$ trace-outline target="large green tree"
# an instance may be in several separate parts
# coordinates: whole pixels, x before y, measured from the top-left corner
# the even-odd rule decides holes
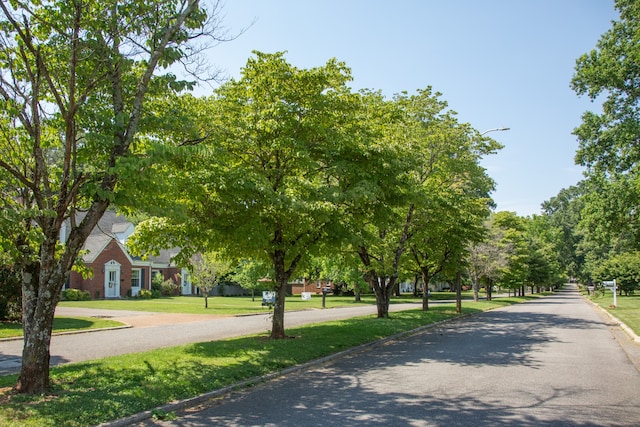
[[[142,224],[137,239],[149,245],[174,243],[188,250],[197,250],[202,247],[218,247],[229,257],[239,259],[247,258],[272,265],[277,296],[273,316],[271,338],[285,338],[284,308],[288,282],[312,255],[322,253],[332,239],[339,239],[341,219],[339,208],[343,198],[351,196],[339,187],[338,175],[351,168],[358,154],[350,150],[354,140],[363,136],[355,116],[360,100],[349,90],[350,70],[337,60],[329,60],[324,66],[308,69],[300,69],[286,62],[283,52],[271,54],[255,52],[242,70],[241,77],[222,85],[211,98],[201,103],[211,138],[199,146],[185,147],[177,153],[172,163],[183,162],[184,172],[175,178],[185,197],[179,201],[183,206],[182,212]]]
[[[193,36],[207,33],[208,16],[197,0],[171,1],[56,0],[47,2],[14,0],[0,3],[0,100],[0,174],[3,208],[0,219],[3,234],[0,242],[22,274],[24,342],[21,371],[16,387],[18,392],[41,393],[49,388],[49,351],[52,321],[61,290],[88,235],[110,204],[126,199],[117,184],[141,175],[135,158],[143,155],[150,141],[137,138],[138,130],[152,130],[145,108],[145,99],[159,99],[185,86],[170,74],[160,75],[156,72],[187,56]],[[59,239],[62,226],[68,220],[67,235],[64,245]]]
[[[633,0],[615,0],[615,7],[620,13],[620,18],[612,23],[612,28],[602,35],[595,49],[578,58],[572,85],[578,95],[587,95],[593,100],[604,100],[601,112],[585,112],[582,118],[582,123],[574,132],[580,144],[575,157],[577,163],[587,168],[585,183],[587,191],[584,197],[585,207],[582,214],[581,228],[584,233],[587,262],[591,264],[612,254],[640,248],[640,208],[639,201],[640,175],[639,163],[640,157],[640,65],[640,4]]]

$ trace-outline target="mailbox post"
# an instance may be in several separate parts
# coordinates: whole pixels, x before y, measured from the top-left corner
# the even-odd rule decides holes
[[[329,287],[323,287],[322,290],[322,308],[326,308],[326,295],[330,293],[331,292],[331,288]]]
[[[614,280],[610,281],[603,281],[602,283],[604,287],[611,288],[613,293],[613,307],[617,307],[617,286],[615,278]]]

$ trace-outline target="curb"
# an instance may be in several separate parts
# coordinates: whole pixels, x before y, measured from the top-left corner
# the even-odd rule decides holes
[[[132,326],[127,324],[123,324],[123,326],[118,326],[102,328],[91,329],[83,330],[79,330],[60,332],[53,333],[52,336],[66,335],[70,335],[88,333],[102,331],[125,329],[132,328]],[[0,342],[8,341],[12,341],[23,340],[25,336],[19,336],[17,337],[0,338]]]
[[[584,299],[601,312],[605,314],[614,322],[616,326],[620,327],[629,337],[633,341],[640,344],[640,337],[627,325],[607,310],[603,308],[598,304],[594,303],[583,295],[582,295]]]

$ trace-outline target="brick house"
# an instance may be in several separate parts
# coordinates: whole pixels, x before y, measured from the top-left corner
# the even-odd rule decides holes
[[[136,296],[141,289],[151,289],[152,278],[158,273],[162,274],[164,280],[170,279],[179,286],[178,290],[180,295],[190,295],[195,292],[189,280],[188,271],[176,265],[171,259],[178,253],[177,249],[164,250],[157,256],[150,257],[146,260],[130,255],[125,248],[126,239],[134,232],[134,225],[123,217],[112,212],[107,211],[84,243],[82,261],[94,274],[90,277],[84,279],[80,273],[72,271],[65,289],[72,288],[89,292],[92,298],[98,299],[105,298],[122,298],[128,296]],[[61,241],[64,243],[67,234],[65,225],[61,231]]]
[[[290,293],[293,295],[300,295],[304,292],[308,292],[314,294],[322,294],[322,289],[325,288],[334,288],[332,283],[325,280],[310,280],[306,278],[297,279],[289,283],[291,289]]]

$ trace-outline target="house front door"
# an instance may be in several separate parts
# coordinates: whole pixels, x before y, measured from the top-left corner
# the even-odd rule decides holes
[[[120,298],[120,264],[113,260],[105,264],[105,293],[104,291],[105,298]]]
[[[192,289],[191,282],[188,269],[183,268],[181,271],[181,295],[191,295],[192,293]]]

